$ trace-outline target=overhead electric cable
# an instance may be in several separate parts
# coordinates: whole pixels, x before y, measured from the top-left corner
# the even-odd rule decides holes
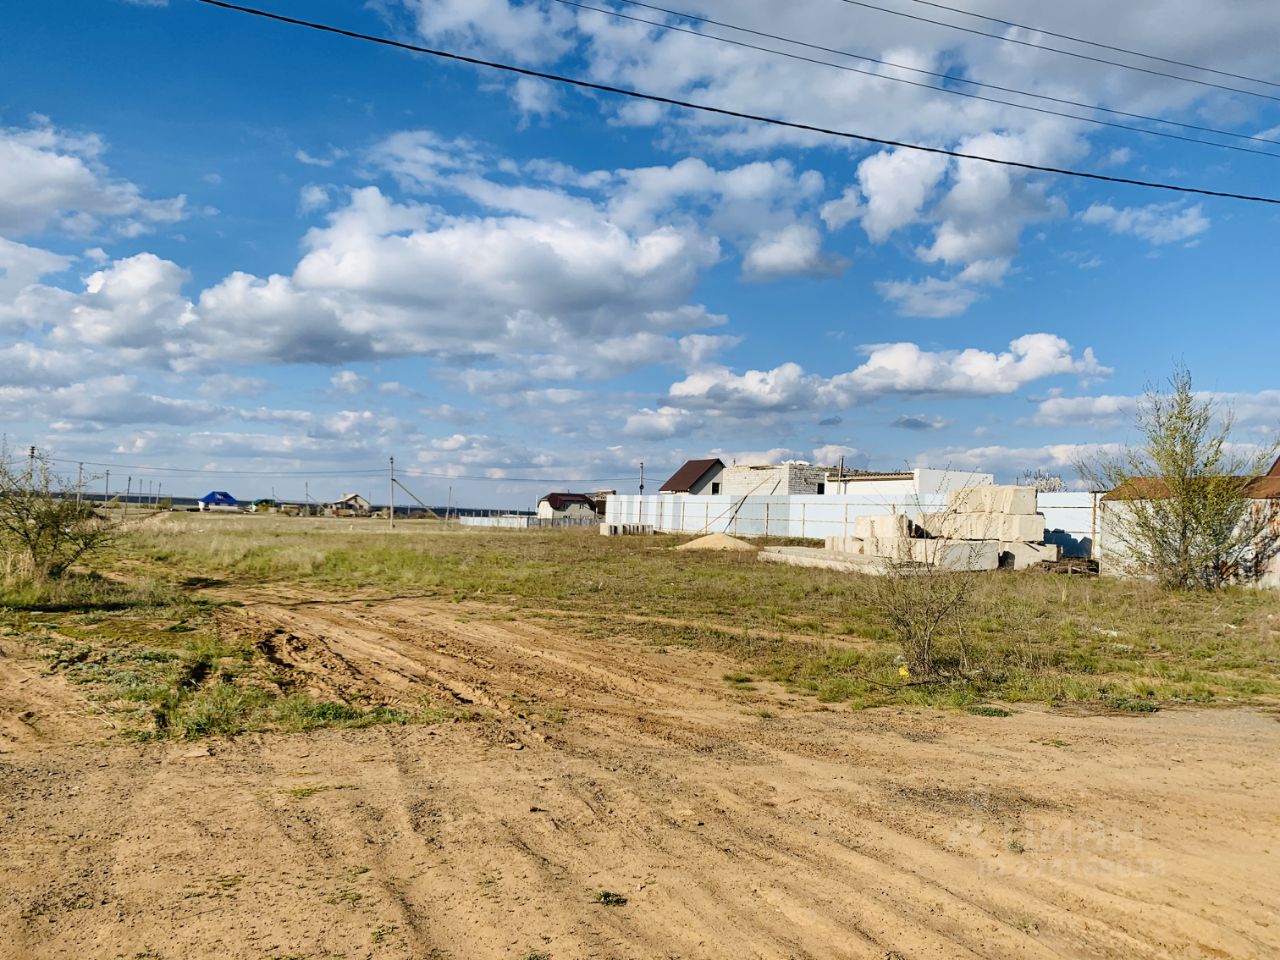
[[[1165,57],[1071,35],[1031,26],[927,0],[911,0],[911,2],[948,11],[969,17],[1083,44],[1186,68],[1277,88],[1280,88],[1280,83]]]
[[[1026,47],[1042,50],[1087,61],[1118,67],[1143,73],[1249,96],[1280,102],[1280,96],[1273,95],[1144,67],[1020,39],[997,33],[993,33],[885,7],[862,0],[839,0],[844,3],[888,14]]]
[[[1143,187],[1187,194],[1280,205],[1280,198],[1244,194],[1183,185],[1141,180],[1004,159],[829,128],[662,96],[432,48],[304,20],[219,0],[195,0],[202,4],[318,31],[523,76],[527,76],[615,95],[728,117],[845,139],[1028,170],[1096,181]]]
[[[948,81],[1111,114],[1124,117],[1257,142],[1280,145],[1280,140],[1235,132],[1123,110],[971,79],[966,77],[924,69],[775,34],[666,8],[637,0],[618,0],[618,2],[690,20],[819,51]],[[555,1],[621,16],[626,15],[571,0]],[[935,88],[948,93],[953,91],[942,88]],[[880,78],[884,74],[872,74]],[[709,34],[698,34],[702,36],[714,36]]]
[[[324,478],[341,479],[386,477],[387,471],[385,467],[356,468],[348,470],[235,470],[228,469],[163,467],[145,464],[47,458],[50,463],[104,467],[116,470],[134,470],[144,473],[162,473],[186,476],[220,476],[231,477],[265,476],[287,478]],[[420,478],[501,482],[543,483],[556,482],[580,484],[633,482],[637,477],[584,478],[542,477],[497,477],[478,475],[463,475],[410,468],[398,468],[396,473]]]
[[[946,94],[1158,137],[1271,157],[1280,159],[1280,153],[1180,135],[962,91],[797,54],[624,13],[620,11],[575,0],[554,0],[558,3],[664,29],[813,64]],[[1242,134],[1103,107],[1097,105],[1043,95],[898,64],[660,7],[634,0],[618,0],[624,3],[703,23],[779,41],[937,78],[1088,109],[1235,138],[1280,145],[1280,140]]]

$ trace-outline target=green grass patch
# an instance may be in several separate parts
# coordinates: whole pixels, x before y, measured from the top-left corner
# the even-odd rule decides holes
[[[387,724],[433,723],[474,717],[473,713],[424,703],[408,705],[358,704],[318,699],[288,690],[288,683],[246,638],[224,638],[216,626],[216,606],[164,585],[145,584],[113,593],[131,600],[115,609],[77,607],[52,614],[0,607],[0,627],[23,638],[43,658],[47,670],[84,689],[85,697],[110,716],[124,737],[135,740],[194,739],[270,730],[295,732],[327,727],[358,728]]]
[[[1012,711],[999,707],[987,705],[973,705],[965,708],[967,713],[978,716],[991,717],[1004,717],[1013,716]]]
[[[945,679],[920,687],[900,677],[891,625],[869,600],[868,580],[860,575],[759,563],[750,553],[684,555],[671,549],[683,537],[604,538],[589,529],[491,530],[445,527],[431,522],[404,523],[393,533],[374,523],[311,519],[174,515],[136,531],[124,544],[126,562],[173,578],[212,578],[233,586],[308,585],[336,597],[377,584],[384,595],[414,595],[490,604],[495,617],[537,618],[579,636],[648,643],[666,651],[682,647],[717,651],[735,662],[724,681],[737,689],[764,680],[827,703],[866,707],[888,704],[916,704],[961,710],[991,702],[1068,704],[1105,710],[1120,702],[1164,704],[1250,701],[1280,696],[1280,620],[1274,619],[1275,593],[1231,588],[1212,595],[1168,593],[1151,584],[1107,578],[1054,577],[1032,572],[981,577],[962,633],[939,636],[936,653]],[[358,723],[360,718],[334,717],[325,722]]]

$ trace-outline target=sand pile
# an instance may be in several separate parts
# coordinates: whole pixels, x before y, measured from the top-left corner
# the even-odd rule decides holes
[[[681,545],[675,549],[680,550],[738,551],[757,551],[757,547],[747,542],[722,533],[718,533],[699,538]]]

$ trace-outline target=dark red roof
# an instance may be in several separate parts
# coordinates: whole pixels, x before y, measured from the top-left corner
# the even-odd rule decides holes
[[[1265,476],[1268,478],[1280,478],[1280,455]]]
[[[662,485],[659,492],[682,493],[687,493],[711,470],[717,467],[723,469],[724,465],[717,457],[711,459],[691,460],[687,462],[673,474],[671,478]]]

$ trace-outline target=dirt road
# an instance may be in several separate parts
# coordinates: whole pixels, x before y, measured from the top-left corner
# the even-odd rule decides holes
[[[733,665],[705,652],[567,637],[563,631],[476,606],[403,600],[365,603],[258,603],[230,613],[228,628],[253,632],[282,666],[303,672],[316,690],[472,705],[485,719],[423,726],[244,737],[227,743],[134,746],[110,739],[71,690],[0,649],[0,958],[584,958],[1270,958],[1280,954],[1280,722],[1259,709],[1165,711],[1151,716],[1074,716],[1032,707],[994,718],[919,710],[833,710],[766,684],[739,690],[721,678]],[[602,889],[624,896],[621,906],[594,902]]]

